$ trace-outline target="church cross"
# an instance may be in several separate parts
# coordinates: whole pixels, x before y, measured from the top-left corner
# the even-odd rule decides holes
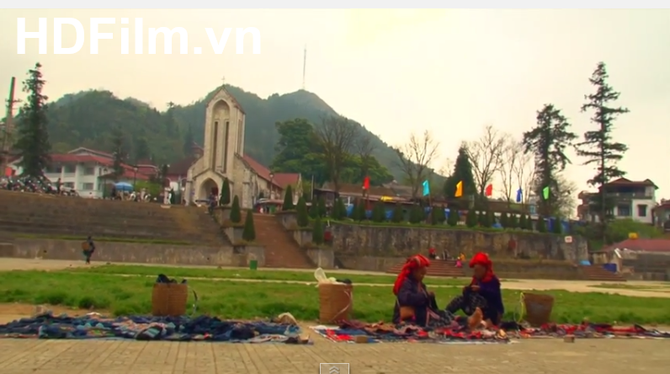
[[[225,76],[221,78],[222,84],[222,86],[225,85],[225,80],[226,82]]]

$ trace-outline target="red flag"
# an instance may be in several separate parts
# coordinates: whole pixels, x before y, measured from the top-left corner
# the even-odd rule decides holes
[[[363,184],[363,189],[365,190],[369,190],[370,186],[370,180],[368,176],[367,175],[364,179]]]
[[[485,196],[489,197],[492,196],[493,188],[492,184],[488,184],[490,185],[486,186],[485,192]]]

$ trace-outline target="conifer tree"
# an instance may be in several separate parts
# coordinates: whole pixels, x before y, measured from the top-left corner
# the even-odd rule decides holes
[[[392,216],[391,221],[395,223],[400,223],[404,221],[404,214],[402,206],[400,203],[397,203],[393,211],[393,215]]]
[[[247,213],[244,226],[242,235],[242,239],[247,242],[253,242],[256,238],[256,236],[253,215],[253,210],[249,209]]]
[[[459,218],[458,211],[458,210],[453,207],[449,210],[449,211],[447,223],[449,224],[447,225],[454,227],[458,225]]]
[[[506,228],[514,229],[519,227],[519,224],[517,215],[514,213],[513,213],[509,215],[508,220],[508,227],[503,226]]]
[[[305,200],[302,196],[300,198],[296,207],[297,215],[297,223],[298,227],[307,227],[309,224],[309,217]]]
[[[21,110],[17,125],[17,138],[14,147],[21,158],[19,165],[23,170],[23,175],[34,177],[39,177],[43,176],[43,172],[51,163],[50,154],[51,146],[49,140],[47,114],[48,107],[47,104],[48,97],[42,93],[45,83],[41,71],[41,63],[36,63],[33,69],[28,70],[28,78],[23,81],[23,89],[28,95]]]
[[[319,217],[326,217],[327,213],[326,204],[324,197],[323,196],[318,199],[317,205],[316,203],[317,208],[316,212]],[[311,205],[314,206],[314,203]]]
[[[220,206],[225,206],[231,203],[231,197],[229,180],[226,177],[223,182],[220,194],[219,203]],[[238,210],[239,208],[239,200],[238,202]]]
[[[291,185],[288,185],[285,191],[283,204],[282,206],[282,210],[285,211],[293,210],[295,207],[293,203],[293,193]]]
[[[312,235],[312,241],[313,243],[318,245],[323,244],[324,240],[324,230],[323,223],[320,217],[318,217],[314,220],[313,224]]]
[[[539,216],[536,225],[536,230],[539,232],[543,233],[547,232],[547,229],[545,219],[543,216]]]
[[[611,201],[601,187],[615,178],[625,177],[626,173],[617,167],[617,163],[621,160],[628,149],[627,145],[613,140],[614,122],[619,115],[628,113],[629,109],[614,105],[621,93],[615,91],[608,83],[609,76],[607,72],[605,63],[599,62],[589,81],[595,87],[595,92],[586,96],[587,101],[581,108],[582,112],[593,111],[591,122],[596,126],[595,130],[585,132],[583,142],[577,144],[577,152],[579,156],[586,158],[585,165],[595,165],[597,171],[595,175],[587,181],[591,185],[598,188],[599,192],[597,199],[589,205],[598,212],[603,236],[605,235],[608,217],[607,213],[611,207]]]
[[[233,200],[233,201],[230,214],[230,221],[234,223],[241,223],[242,218],[241,215],[241,211],[239,201],[239,199],[236,195]]]
[[[478,217],[477,212],[473,209],[469,209],[466,218],[466,225],[471,228],[476,227],[478,224]]]

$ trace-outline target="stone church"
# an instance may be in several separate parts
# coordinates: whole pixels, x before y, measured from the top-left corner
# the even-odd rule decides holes
[[[252,208],[259,193],[259,177],[244,158],[245,114],[243,109],[231,94],[221,87],[208,103],[206,107],[204,143],[202,156],[192,164],[188,170],[185,189],[186,204],[206,199],[214,192],[218,197],[225,178],[229,180],[231,197],[238,196],[242,209]]]

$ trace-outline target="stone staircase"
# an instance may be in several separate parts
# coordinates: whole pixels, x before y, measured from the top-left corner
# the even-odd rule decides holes
[[[0,230],[14,236],[32,235],[57,238],[73,236],[85,238],[87,236],[123,239],[161,240],[214,246],[231,245],[223,237],[217,224],[213,221],[204,208],[177,206],[163,208],[160,204],[91,199],[46,195],[0,190]]]
[[[466,276],[463,268],[455,268],[455,260],[432,260],[430,265],[427,269],[427,275],[430,276],[453,277],[464,277]],[[387,273],[398,274],[402,268],[405,263],[404,261],[393,266],[386,271]]]
[[[256,235],[256,240],[265,247],[265,266],[272,268],[314,268],[315,266],[306,254],[304,250],[300,248],[291,235],[281,224],[274,215],[262,214],[254,214],[254,220]]]
[[[597,265],[592,266],[580,266],[580,270],[582,274],[583,279],[591,281],[603,281],[620,282],[624,282],[627,280],[619,274],[611,272]]]

